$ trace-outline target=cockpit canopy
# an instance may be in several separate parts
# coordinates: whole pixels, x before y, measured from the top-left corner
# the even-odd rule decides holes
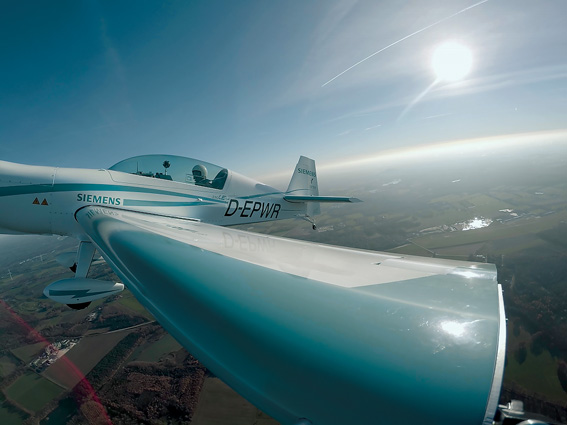
[[[122,161],[109,168],[111,170],[148,177],[179,182],[217,189],[223,189],[228,176],[228,170],[206,162],[195,159],[172,155],[143,155],[130,158]]]

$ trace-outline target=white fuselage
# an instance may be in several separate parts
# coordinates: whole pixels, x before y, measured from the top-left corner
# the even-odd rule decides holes
[[[111,170],[75,169],[25,165],[0,161],[0,233],[22,233],[67,235],[83,239],[83,231],[74,218],[75,211],[87,205],[96,205],[173,217],[191,219],[224,226],[297,217],[306,212],[303,205],[284,201],[282,192],[236,173],[228,171],[228,176],[222,190],[174,181]]]

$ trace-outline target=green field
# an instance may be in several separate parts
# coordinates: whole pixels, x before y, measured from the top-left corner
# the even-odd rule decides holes
[[[6,389],[5,393],[7,397],[25,409],[32,412],[37,412],[46,404],[63,393],[64,389],[44,378],[32,372],[27,372]]]
[[[388,252],[408,255],[425,256],[431,257],[433,255],[429,251],[424,248],[418,246],[414,244],[410,243],[388,250]]]
[[[150,320],[155,320],[151,314],[143,307],[129,291],[125,290],[122,294],[123,294],[121,298],[116,302],[119,304],[133,311],[134,312],[147,318]]]
[[[147,347],[138,354],[134,360],[151,362],[155,362],[159,361],[161,357],[172,352],[177,351],[183,347],[170,335],[166,334],[160,339]]]
[[[15,349],[11,350],[14,355],[19,358],[26,363],[30,362],[37,357],[37,355],[49,344],[44,341],[33,344],[22,346]]]
[[[530,347],[531,335],[522,328],[516,335],[513,331],[513,323],[509,319],[507,327],[507,354],[506,359],[507,363],[505,369],[504,380],[512,382],[535,393],[544,394],[549,401],[564,402],[567,397],[567,393],[562,388],[557,375],[558,360],[546,349],[543,349],[541,353],[536,355],[531,351]],[[524,362],[520,364],[514,355],[514,352],[521,343],[527,344],[527,356]]]
[[[501,239],[518,237],[522,235],[535,234],[552,228],[567,218],[567,214],[563,212],[539,218],[520,219],[511,223],[493,223],[489,226],[484,228],[475,230],[439,233],[415,238],[414,242],[429,249],[444,248],[462,245],[473,244]]]
[[[18,425],[23,424],[25,418],[15,409],[9,406],[5,406],[3,403],[0,407],[0,424]]]
[[[1,357],[0,358],[0,378],[8,376],[11,373],[16,369],[16,365],[9,357],[5,356]]]
[[[486,195],[478,193],[473,195],[464,197],[460,194],[448,195],[430,200],[430,209],[429,213],[420,211],[415,217],[420,221],[422,228],[432,227],[443,224],[450,225],[477,217],[482,216],[492,218],[501,214],[500,209],[510,208],[509,204]]]
[[[505,379],[513,382],[536,393],[543,394],[551,401],[562,402],[566,402],[567,394],[562,388],[557,375],[557,361],[547,349],[537,356],[528,349],[528,354],[526,360],[520,365],[513,356],[508,356],[508,361],[505,372]]]

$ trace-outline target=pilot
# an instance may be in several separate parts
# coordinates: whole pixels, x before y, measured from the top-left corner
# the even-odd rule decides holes
[[[207,185],[207,171],[206,167],[200,164],[199,164],[195,166],[194,166],[192,170],[193,177],[196,185],[203,185],[201,186]]]

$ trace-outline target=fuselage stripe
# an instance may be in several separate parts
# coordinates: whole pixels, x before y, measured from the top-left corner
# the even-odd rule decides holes
[[[39,185],[37,184],[0,187],[0,197],[33,194],[56,192],[89,192],[93,191],[124,192],[148,193],[166,195],[194,199],[198,199],[212,203],[226,203],[226,201],[179,192],[143,187],[105,184],[72,183],[72,184]],[[201,201],[197,204],[203,204]]]
[[[211,205],[219,202],[198,202],[180,202],[158,201],[144,200],[128,199],[124,199],[123,206],[136,207],[173,207],[196,206],[200,206]]]

